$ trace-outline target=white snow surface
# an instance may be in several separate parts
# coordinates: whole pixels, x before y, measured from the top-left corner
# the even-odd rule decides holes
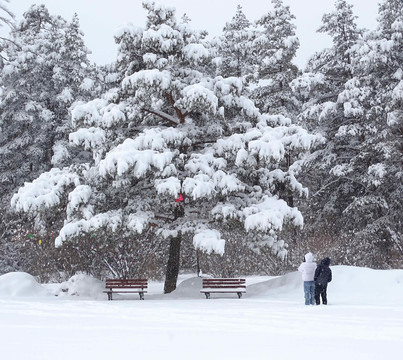
[[[239,300],[235,294],[212,294],[208,301],[201,292],[201,278],[181,275],[177,289],[171,294],[163,295],[163,283],[151,282],[144,301],[140,301],[138,295],[116,295],[113,301],[107,301],[102,282],[85,275],[77,275],[62,284],[38,284],[31,275],[24,273],[11,273],[0,276],[0,334],[2,341],[2,358],[15,360],[126,359],[237,359],[280,359],[285,360],[323,358],[330,360],[377,360],[400,357],[403,340],[403,270],[377,270],[344,266],[332,266],[333,280],[328,287],[328,306],[304,306],[301,275],[295,272],[279,277],[247,277],[247,292]]]

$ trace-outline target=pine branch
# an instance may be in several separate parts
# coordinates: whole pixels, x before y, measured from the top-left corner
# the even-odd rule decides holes
[[[172,94],[168,93],[166,93],[166,98],[167,96],[168,101],[175,111],[176,113],[180,123],[183,124],[187,115],[189,114],[188,112],[182,113],[180,109],[174,105],[175,103],[175,102],[173,98]]]
[[[18,44],[12,40],[4,37],[0,36],[0,40],[8,41],[9,42],[13,44],[19,48],[19,50],[22,50],[22,47]]]
[[[175,126],[179,125],[179,123],[175,118],[170,115],[160,111],[143,108],[142,110],[149,113],[157,116],[164,120],[165,120],[175,125]]]

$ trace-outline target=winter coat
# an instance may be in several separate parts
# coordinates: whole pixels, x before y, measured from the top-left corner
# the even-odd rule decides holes
[[[320,285],[325,286],[330,282],[332,281],[332,272],[330,268],[329,267],[330,263],[330,259],[327,257],[326,258],[322,260],[320,265],[316,268],[314,279],[316,284]]]
[[[316,268],[316,264],[317,263],[313,262],[313,257],[312,253],[307,253],[305,256],[305,262],[304,262],[299,266],[298,271],[302,273],[302,277],[303,281],[314,281],[314,276]]]

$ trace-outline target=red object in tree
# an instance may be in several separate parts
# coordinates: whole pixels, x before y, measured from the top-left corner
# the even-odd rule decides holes
[[[176,202],[178,202],[183,201],[183,197],[181,193],[179,196],[175,201]]]

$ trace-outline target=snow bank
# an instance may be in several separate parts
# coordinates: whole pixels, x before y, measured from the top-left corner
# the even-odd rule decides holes
[[[165,295],[166,298],[171,299],[203,299],[204,295],[199,292],[202,288],[202,277],[192,277],[181,282],[177,287],[175,291],[170,294]]]
[[[337,266],[331,266],[333,279],[328,285],[328,294],[329,304],[340,305],[384,305],[403,304],[403,270],[377,270],[366,268],[339,265]],[[300,273],[293,272],[280,277],[248,286],[245,297],[256,298],[274,298],[277,300],[289,300],[300,299],[302,304],[303,298],[303,284]]]
[[[281,276],[262,282],[254,284],[247,286],[247,292],[244,297],[274,296],[283,296],[286,294],[293,294],[301,292],[302,287],[302,283],[301,274],[297,272],[294,272]]]
[[[350,305],[355,306],[401,306],[403,302],[403,270],[377,270],[340,265],[331,267],[333,274],[333,280],[328,286],[328,293],[329,305],[336,306]],[[54,299],[87,299],[108,301],[104,292],[104,282],[83,274],[75,275],[63,284],[43,286],[37,283],[34,277],[26,273],[10,273],[0,276],[0,297],[16,297],[20,296],[29,297],[57,295]],[[303,284],[300,273],[296,272],[291,273],[266,280],[267,277],[247,278],[247,291],[242,298],[246,301],[273,301],[290,305],[303,304]],[[183,282],[179,279],[177,289],[170,294],[163,294],[163,283],[150,283],[149,291],[146,295],[146,301],[175,300],[203,300],[204,296],[200,292],[202,285],[202,277],[187,277]],[[117,295],[117,299],[138,299],[137,293],[129,295]],[[219,294],[216,298],[234,298],[233,294],[223,295]]]
[[[331,267],[333,274],[333,281],[329,284],[328,291],[334,302],[340,304],[372,304],[376,305],[399,304],[403,304],[403,270],[377,270],[366,268],[355,267],[339,265]]]
[[[47,296],[51,294],[42,286],[38,283],[34,277],[29,274],[22,272],[12,272],[0,276],[0,297],[26,297]]]
[[[83,274],[77,274],[72,277],[67,281],[61,284],[59,288],[56,293],[57,296],[78,296],[81,298],[87,298],[99,300],[105,300],[107,296],[103,293],[105,285],[103,281],[99,280],[87,275]]]

